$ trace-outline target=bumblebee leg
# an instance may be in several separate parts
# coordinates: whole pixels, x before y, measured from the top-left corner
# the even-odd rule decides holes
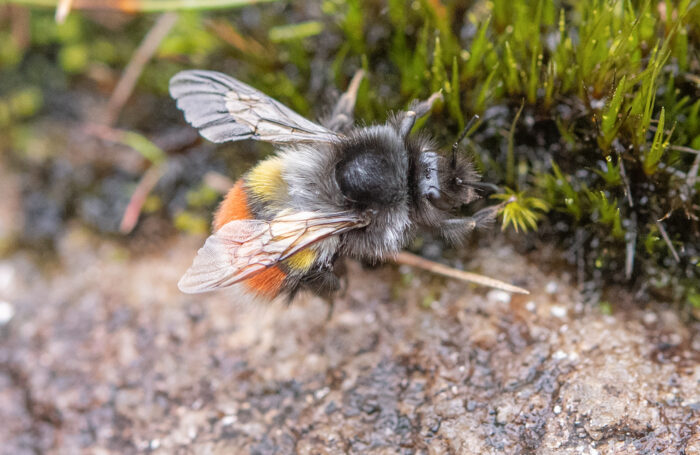
[[[339,288],[338,293],[339,297],[344,298],[347,294],[349,286],[349,282],[347,272],[347,266],[345,262],[344,258],[340,258],[334,262],[333,274],[338,278]]]
[[[340,279],[330,270],[320,270],[302,279],[301,285],[315,294],[323,298],[329,297],[336,293],[340,288]]]
[[[409,108],[409,112],[411,111],[415,112],[417,118],[422,117],[427,114],[432,110],[432,107],[437,99],[443,99],[441,91],[439,91],[434,93],[426,100],[421,101],[415,100],[410,104]]]
[[[451,242],[459,243],[465,235],[474,230],[488,225],[494,222],[498,211],[503,207],[499,204],[482,209],[470,217],[466,218],[447,219],[443,221],[440,226],[441,235]]]
[[[299,286],[310,291],[324,300],[328,304],[329,308],[327,319],[331,318],[334,307],[334,301],[336,297],[336,293],[341,287],[340,279],[333,273],[333,269],[329,268],[324,268],[315,271],[304,277],[299,282]]]
[[[335,297],[333,296],[329,296],[325,298],[324,299],[328,305],[328,309],[326,317],[326,322],[330,321],[334,312]]]
[[[335,275],[332,270],[327,270],[318,276],[311,285],[316,287],[312,290],[323,298],[328,305],[328,312],[326,317],[326,321],[330,321],[332,317],[334,310],[337,291],[341,289],[341,282],[338,276]]]
[[[443,99],[441,92],[434,92],[427,100],[421,101],[416,100],[412,101],[407,111],[403,112],[403,115],[399,116],[398,125],[398,132],[401,137],[405,139],[410,135],[410,132],[418,118],[422,117],[431,111],[433,105],[437,99]]]
[[[356,100],[361,81],[364,76],[364,70],[361,69],[356,72],[351,81],[346,92],[340,97],[332,112],[331,117],[325,126],[334,131],[344,131],[348,129],[352,126],[354,118],[353,114]]]

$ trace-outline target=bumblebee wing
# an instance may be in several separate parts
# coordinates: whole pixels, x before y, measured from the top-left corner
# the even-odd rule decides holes
[[[199,130],[201,135],[211,141],[217,143],[250,139],[276,143],[313,142],[331,142],[336,138],[337,134],[303,117],[280,103],[257,90],[233,78],[218,72],[197,70],[188,70],[176,74],[170,81],[169,88],[171,96],[177,101],[177,107],[184,112],[186,121]]]
[[[365,226],[369,223],[368,219],[350,212],[329,213],[298,212],[278,217],[271,221],[257,220],[235,220],[228,223],[209,237],[197,254],[192,265],[178,283],[179,289],[186,293],[201,293],[232,285],[250,278],[307,247],[325,238]]]

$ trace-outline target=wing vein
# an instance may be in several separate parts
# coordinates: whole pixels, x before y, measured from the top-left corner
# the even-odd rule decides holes
[[[198,253],[191,267],[178,283],[183,292],[193,293],[204,292],[235,284],[248,279],[268,268],[315,244],[335,235],[366,226],[370,221],[363,216],[350,212],[331,213],[297,212],[277,217],[271,221],[255,220],[237,220],[230,222],[209,237]]]
[[[185,117],[188,122],[199,129],[202,136],[214,142],[236,141],[248,138],[275,143],[310,142],[332,142],[339,138],[338,134],[305,118],[282,104],[251,87],[235,79],[220,73],[208,71],[191,70],[180,72],[172,78],[170,84],[170,94],[178,101],[177,106],[185,112]]]

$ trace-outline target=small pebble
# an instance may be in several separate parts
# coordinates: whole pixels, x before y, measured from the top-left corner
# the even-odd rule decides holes
[[[656,313],[650,312],[646,312],[643,317],[643,321],[645,325],[652,325],[654,324],[658,321],[658,317]]]
[[[505,424],[510,422],[515,416],[514,410],[512,406],[508,405],[504,405],[496,408],[496,422],[500,424]]]
[[[152,441],[151,439],[149,446],[151,450],[154,450],[159,448],[161,443],[159,439],[153,439]]]
[[[325,387],[318,390],[314,393],[314,396],[316,400],[319,400],[323,398],[329,393],[329,388],[327,387]]]
[[[561,413],[562,409],[560,405],[556,405],[553,409],[554,414],[558,414],[557,415]]]
[[[557,350],[552,356],[553,359],[556,360],[562,360],[567,358],[568,357],[567,353],[561,350]]]
[[[682,334],[674,333],[670,333],[668,337],[668,344],[672,346],[677,346],[681,344],[684,338],[680,335]]]
[[[601,98],[602,99],[594,99],[590,100],[590,104],[592,108],[597,110],[602,109],[604,108],[606,103],[605,99]]]
[[[487,294],[487,299],[492,302],[495,302],[507,304],[511,302],[511,294],[507,292],[500,290],[492,289]]]
[[[236,422],[237,419],[235,415],[226,415],[221,419],[221,423],[223,426],[227,426],[231,425]]]
[[[7,263],[0,263],[0,291],[4,291],[9,289],[12,285],[14,281],[15,275],[15,271],[14,267]]]
[[[545,292],[549,294],[553,294],[557,292],[558,288],[558,283],[554,281],[551,281],[547,283],[545,288]]]
[[[0,300],[0,327],[6,324],[15,316],[15,311],[13,307],[9,302]]]
[[[530,311],[531,312],[535,312],[536,308],[536,306],[535,302],[530,300],[525,305],[526,310]]]
[[[567,309],[565,307],[561,306],[552,306],[550,310],[550,314],[555,317],[562,319],[566,317],[567,313]]]
[[[693,340],[691,346],[691,348],[692,350],[700,352],[700,335],[696,335]]]

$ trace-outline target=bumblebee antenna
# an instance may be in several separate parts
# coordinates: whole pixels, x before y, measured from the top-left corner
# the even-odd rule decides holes
[[[466,136],[469,131],[480,118],[478,115],[474,115],[463,129],[458,138],[452,146],[451,165],[454,168],[456,165],[456,153],[458,149],[459,144]]]
[[[486,182],[462,182],[462,184],[481,190],[496,192],[501,191],[501,188],[494,184]]]

